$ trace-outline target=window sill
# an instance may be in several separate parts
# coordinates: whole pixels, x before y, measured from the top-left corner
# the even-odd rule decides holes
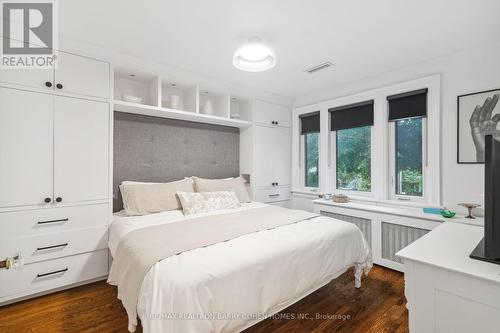
[[[313,201],[313,205],[320,205],[351,209],[383,214],[400,216],[427,220],[439,222],[452,222],[468,224],[479,226],[484,225],[484,220],[481,218],[477,218],[473,220],[466,219],[464,215],[458,215],[453,218],[445,218],[440,215],[434,214],[424,213],[420,207],[399,205],[399,207],[378,204],[374,202],[370,203],[364,203],[352,201],[345,203],[336,203],[330,200],[318,199]]]
[[[363,203],[371,205],[390,207],[396,207],[419,208],[425,208],[429,207],[436,208],[443,208],[439,205],[430,204],[425,202],[419,201],[394,200],[386,199],[376,199],[372,197],[360,195],[351,195],[347,194],[351,202]]]
[[[320,196],[318,195],[324,194],[318,189],[309,189],[305,188],[305,189],[292,190],[291,192],[292,194],[296,194],[308,196],[313,196],[317,198]]]

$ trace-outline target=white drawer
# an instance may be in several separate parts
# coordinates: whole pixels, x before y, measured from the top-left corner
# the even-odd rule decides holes
[[[99,226],[90,228],[68,231],[57,233],[51,233],[27,237],[1,239],[0,244],[0,258],[13,257],[21,252],[25,264],[31,263],[44,260],[53,259],[107,248],[107,226]]]
[[[255,201],[267,203],[289,200],[290,198],[290,188],[288,187],[281,187],[283,188],[276,187],[278,188],[258,189],[256,190],[255,195]]]
[[[107,225],[109,216],[108,204],[98,204],[94,205],[88,205],[65,207],[59,207],[18,211],[6,212],[0,213],[0,238],[9,238],[33,236],[45,233],[58,232],[80,229],[88,227]]]
[[[26,265],[20,270],[4,269],[0,270],[0,279],[1,283],[0,292],[0,303],[15,298],[48,290],[61,287],[67,285],[105,276],[108,274],[108,250],[102,250],[73,256]]]
[[[285,208],[291,208],[290,201],[291,200],[286,200],[288,201],[284,201],[269,203],[271,205],[277,206]]]

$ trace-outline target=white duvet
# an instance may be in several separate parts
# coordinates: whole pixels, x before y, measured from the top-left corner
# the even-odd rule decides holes
[[[164,259],[153,266],[144,279],[138,302],[138,313],[145,333],[170,333],[238,332],[289,306],[339,276],[352,266],[356,266],[356,279],[358,287],[363,270],[367,271],[371,266],[371,254],[366,241],[358,228],[352,224],[327,217],[319,217],[269,230],[261,231],[210,246],[189,251]],[[205,215],[222,214],[229,211],[220,211],[194,215],[186,218],[179,210],[137,217],[127,217],[117,212],[110,228],[109,248],[113,256],[121,238],[132,230],[162,223],[180,223],[187,218]],[[265,205],[258,203],[243,204],[238,210],[251,209]]]

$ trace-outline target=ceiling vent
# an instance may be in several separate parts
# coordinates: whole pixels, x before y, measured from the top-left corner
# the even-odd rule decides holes
[[[312,74],[317,72],[320,71],[324,70],[330,67],[334,66],[334,64],[330,62],[325,62],[321,64],[320,64],[305,70],[305,72]]]

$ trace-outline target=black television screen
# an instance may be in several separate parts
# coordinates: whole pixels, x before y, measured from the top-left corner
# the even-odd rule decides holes
[[[484,230],[484,238],[470,255],[471,258],[500,264],[500,142],[488,134],[485,139],[485,175]]]

